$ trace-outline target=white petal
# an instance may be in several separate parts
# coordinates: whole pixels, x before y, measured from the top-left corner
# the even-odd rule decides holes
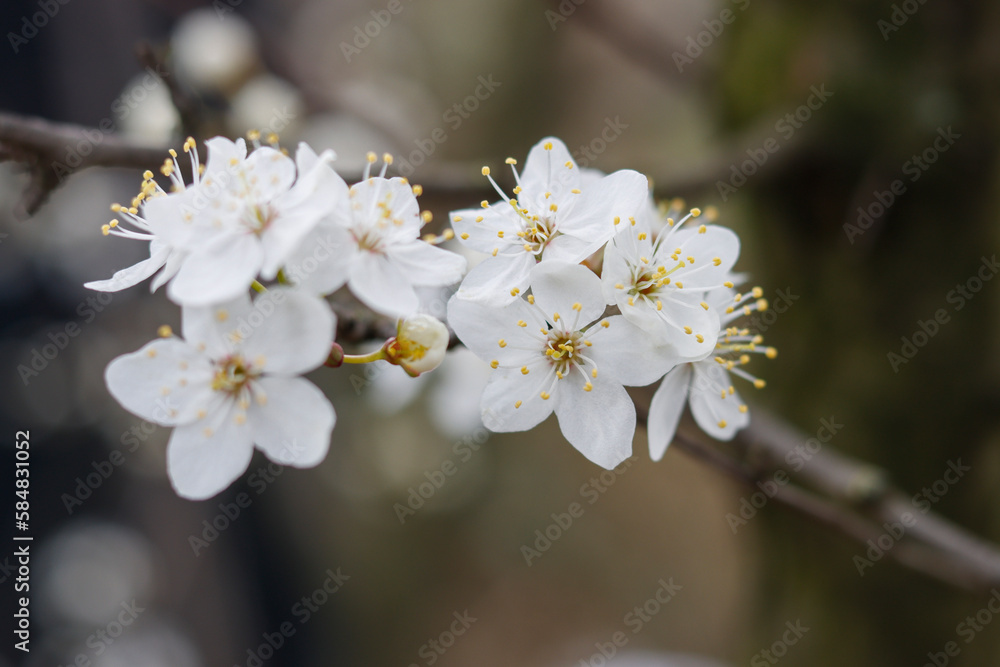
[[[196,415],[203,410],[207,412],[216,406],[217,398],[210,385],[213,369],[208,359],[188,344],[176,338],[154,340],[136,352],[116,357],[105,370],[105,380],[110,393],[125,409],[146,420],[161,425],[172,425],[188,423],[196,419]]]
[[[560,387],[554,399],[558,401],[555,410],[561,430],[566,439],[589,460],[609,470],[615,467],[631,455],[636,419],[634,404],[622,386],[607,378],[594,382],[592,391],[586,392],[573,378],[567,378],[568,387]]]
[[[537,202],[540,207],[543,202],[553,199],[559,202],[564,201],[572,189],[579,189],[580,171],[576,166],[568,149],[562,141],[554,137],[546,137],[539,142],[529,151],[521,177],[522,195],[530,205]],[[551,144],[551,150],[545,150],[545,144]],[[547,200],[544,193],[551,193],[551,197]]]
[[[644,386],[659,379],[682,360],[672,346],[663,344],[659,338],[650,335],[620,315],[607,318],[608,327],[596,326],[588,331],[588,338],[593,344],[587,354],[596,362],[600,374],[608,373],[622,384],[629,386]]]
[[[656,262],[671,268],[675,263],[668,257],[679,247],[682,251],[681,256],[688,265],[676,271],[671,277],[682,282],[686,289],[694,289],[717,287],[728,279],[732,267],[738,259],[740,248],[739,237],[729,229],[714,225],[708,225],[703,234],[695,229],[682,229],[663,241],[656,254]],[[687,257],[694,257],[694,264],[687,262]],[[714,262],[715,258],[720,260],[718,266]]]
[[[419,300],[412,286],[404,274],[385,255],[369,252],[360,252],[355,257],[348,283],[351,292],[371,309],[379,313],[395,317],[402,317],[416,312],[419,306]]]
[[[469,271],[458,290],[458,294],[466,299],[479,301],[490,305],[501,306],[508,304],[517,297],[510,292],[515,288],[521,292],[526,291],[530,272],[536,261],[531,254],[522,252],[511,256],[500,255],[486,259]]]
[[[277,287],[256,297],[251,313],[231,324],[243,341],[242,351],[248,361],[268,374],[297,375],[319,367],[328,358],[335,331],[335,317],[326,301],[318,297],[289,288]]]
[[[130,267],[117,271],[110,279],[85,283],[84,287],[97,291],[114,292],[133,286],[149,277],[163,266],[171,252],[170,248],[164,245],[153,251],[151,242],[151,255],[148,259],[141,261]]]
[[[694,376],[692,380],[689,400],[693,416],[700,427],[711,436],[719,440],[731,440],[737,432],[749,423],[749,413],[740,410],[743,401],[737,392],[729,393],[731,379],[722,366],[713,360],[694,364]]]
[[[251,301],[248,294],[244,293],[233,299],[211,306],[183,307],[182,312],[182,334],[187,343],[205,354],[209,359],[220,360],[234,353],[242,340],[242,336],[233,336],[241,321],[245,323],[251,311]]]
[[[477,251],[489,254],[496,248],[504,249],[509,243],[509,239],[516,238],[516,232],[521,228],[511,207],[505,201],[494,203],[487,209],[467,209],[450,212],[449,218],[458,240],[464,245]],[[504,232],[504,237],[497,236],[500,231]]]
[[[263,254],[259,240],[251,234],[227,234],[217,238],[202,248],[190,254],[168,288],[168,296],[176,303],[187,306],[201,306],[228,301],[248,289],[260,270]]]
[[[500,369],[493,372],[483,392],[481,406],[483,424],[490,430],[496,432],[516,432],[530,430],[546,419],[552,412],[556,405],[555,397],[545,400],[540,397],[540,392],[548,387],[541,386],[535,374],[523,375],[517,369]]]
[[[150,291],[154,292],[174,277],[180,269],[187,257],[188,253],[181,250],[173,250],[168,256],[163,269],[150,284]]]
[[[233,420],[232,410],[220,410],[214,417],[174,429],[167,447],[167,472],[175,491],[182,497],[194,500],[210,498],[223,490],[242,475],[249,465],[253,451],[250,429],[245,425],[237,425]]]
[[[421,240],[415,240],[407,243],[395,244],[386,249],[386,253],[394,264],[400,268],[414,286],[442,286],[454,284],[461,280],[467,265],[466,259],[458,254],[429,244]]]
[[[448,323],[465,345],[484,361],[497,360],[501,366],[519,367],[542,357],[545,345],[535,325],[535,317],[530,306],[522,299],[516,299],[506,306],[498,307],[465,299],[456,294],[448,301]],[[528,323],[527,327],[518,327],[519,320]],[[506,343],[502,347],[498,344],[502,340]],[[533,338],[537,333],[539,340]]]
[[[647,433],[650,456],[654,462],[662,459],[668,446],[673,439],[682,413],[687,400],[691,377],[691,364],[683,364],[667,374],[652,398],[649,409],[647,421]]]
[[[319,295],[331,294],[347,282],[355,257],[358,252],[357,245],[349,231],[345,228],[333,223],[320,223],[303,241],[289,258],[284,268],[285,275],[300,289]]]
[[[244,185],[248,190],[243,193],[250,201],[260,203],[268,202],[289,190],[295,178],[295,162],[289,157],[270,147],[264,146],[253,151],[241,166]]]
[[[303,378],[285,378],[265,377],[256,382],[266,399],[262,406],[256,401],[247,415],[255,444],[275,463],[305,468],[317,465],[327,454],[336,417],[333,407],[324,394],[313,384]]]
[[[530,283],[536,306],[544,313],[547,318],[558,312],[565,322],[568,327],[574,319],[578,319],[579,328],[599,318],[605,310],[605,304],[602,296],[600,279],[587,267],[577,264],[545,261],[537,264],[532,270],[530,276]],[[572,306],[578,303],[582,306],[578,317]]]
[[[635,217],[648,198],[648,179],[640,173],[630,170],[620,170],[609,175],[583,192],[579,200],[566,220],[560,224],[559,228],[563,233],[570,234],[579,238],[600,243],[609,240],[615,233],[614,217],[620,218],[620,224],[626,224],[629,218]]]
[[[373,177],[351,187],[351,210],[353,223],[362,223],[367,226],[376,226],[386,222],[391,222],[386,231],[393,236],[398,235],[402,238],[416,238],[423,224],[420,214],[419,205],[410,184],[402,178],[387,178]]]

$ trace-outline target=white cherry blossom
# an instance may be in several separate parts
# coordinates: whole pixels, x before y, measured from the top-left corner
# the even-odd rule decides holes
[[[416,196],[420,186],[412,186],[403,178],[385,178],[385,171],[392,158],[387,156],[380,176],[370,176],[368,171],[376,156],[370,153],[364,180],[348,188],[341,179],[336,187],[346,192],[331,214],[324,218],[289,257],[284,270],[285,275],[300,288],[318,294],[330,294],[346,284],[357,298],[374,311],[393,317],[403,317],[415,313],[420,306],[416,288],[451,285],[461,280],[466,268],[466,258],[440,248],[420,238],[421,227],[431,219],[428,212],[421,213]]]
[[[606,176],[593,174],[583,176],[564,143],[551,136],[536,144],[529,153],[523,172],[517,173],[514,158],[507,158],[515,177],[514,197],[507,196],[491,177],[489,168],[484,166],[483,171],[503,200],[492,205],[484,200],[479,208],[451,212],[450,219],[458,238],[470,248],[491,255],[467,274],[458,292],[462,297],[499,305],[509,303],[526,287],[532,266],[543,261],[579,263],[601,248],[615,233],[614,219],[634,216],[647,198],[648,184],[646,177],[632,170],[622,170]]]
[[[654,240],[650,227],[644,219],[621,220],[619,232],[606,247],[602,272],[602,287],[607,303],[617,305],[625,317],[645,330],[664,339],[686,360],[701,359],[712,352],[719,327],[719,315],[704,298],[706,291],[733,287],[731,270],[738,257],[740,244],[737,236],[728,229],[714,225],[683,228],[687,222],[701,215],[699,209],[692,209],[690,214],[678,221],[671,220]]]
[[[183,340],[164,330],[165,337],[110,362],[105,375],[109,391],[128,411],[156,424],[174,427],[167,448],[167,472],[178,495],[193,499],[209,498],[224,489],[247,469],[255,445],[275,463],[300,467],[312,467],[325,458],[335,420],[334,408],[320,390],[299,375],[320,366],[327,359],[335,328],[335,317],[325,302],[312,296],[284,288],[276,288],[257,298],[253,305],[247,296],[214,307],[186,307],[183,311]]]
[[[756,310],[764,311],[767,307],[766,300],[759,298],[762,293],[759,287],[750,292],[736,295],[730,290],[718,291],[705,297],[720,318],[722,329],[718,334],[713,355],[702,360],[679,365],[667,373],[652,399],[649,411],[647,429],[650,454],[653,460],[660,460],[674,436],[685,404],[689,403],[695,420],[701,429],[716,439],[730,441],[740,429],[749,425],[749,410],[732,383],[731,374],[750,381],[756,388],[763,388],[766,382],[747,373],[742,367],[751,361],[751,354],[765,354],[769,359],[777,355],[775,348],[762,346],[763,338],[747,330],[728,325],[735,320]]]
[[[588,268],[575,264],[552,261],[540,263],[529,273],[530,294],[501,308],[455,296],[450,300],[448,322],[465,345],[495,369],[482,396],[483,424],[492,431],[507,432],[529,430],[555,411],[564,437],[590,460],[610,470],[630,455],[636,419],[634,405],[622,385],[639,386],[654,382],[678,362],[674,352],[620,316],[602,317],[605,307],[600,291],[600,281]]]

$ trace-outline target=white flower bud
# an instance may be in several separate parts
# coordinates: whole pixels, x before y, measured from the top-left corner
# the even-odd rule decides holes
[[[420,314],[401,320],[397,329],[397,337],[388,345],[387,350],[391,362],[400,365],[412,375],[417,375],[435,369],[443,360],[447,352],[450,335],[447,328],[442,322],[431,316]]]

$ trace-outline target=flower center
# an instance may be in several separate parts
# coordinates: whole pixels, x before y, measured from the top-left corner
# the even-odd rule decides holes
[[[261,373],[239,355],[235,355],[219,361],[211,385],[213,390],[223,392],[234,396],[240,394],[251,382],[259,377]]]

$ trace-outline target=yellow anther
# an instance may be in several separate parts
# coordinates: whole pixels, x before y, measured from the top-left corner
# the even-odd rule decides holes
[[[756,379],[753,384],[755,388],[760,389],[764,388],[766,386],[766,382],[762,379]]]
[[[544,150],[545,150],[549,151],[553,149],[553,145],[552,142],[546,142],[543,146]]]
[[[544,391],[540,393],[540,397],[544,400],[548,400],[550,398],[550,394],[547,392],[544,392]]]
[[[744,404],[745,405],[740,405],[738,409],[741,413],[746,414],[748,411],[748,406]]]
[[[778,354],[776,348],[772,347],[768,347],[765,351],[765,355],[768,359],[772,359],[776,358],[777,354]]]
[[[700,334],[696,334],[695,337],[698,343],[703,343],[704,341],[704,337]]]
[[[491,172],[490,173],[490,168],[487,166],[483,166],[481,171],[483,176],[489,176]]]
[[[558,206],[554,203],[552,205],[551,203],[549,209],[551,212],[555,212],[558,210]]]
[[[497,232],[497,236],[500,238],[503,238],[504,236],[504,232],[505,231],[501,230]]]
[[[172,328],[168,325],[163,325],[158,328],[158,335],[163,338],[167,338],[173,336]]]
[[[608,320],[607,321],[606,319],[601,321],[600,326],[604,327],[605,328],[609,328],[610,324]]]
[[[528,295],[527,298],[529,304],[534,305],[535,301],[534,295]]]
[[[422,186],[418,184],[419,185],[413,185],[411,189],[414,195],[414,196],[418,197],[422,195],[423,194],[423,190]]]
[[[512,191],[515,195],[519,195],[522,191],[522,190],[521,186],[515,186]]]
[[[489,208],[489,202],[486,200],[482,200],[480,204],[481,207],[485,209],[488,208]]]
[[[529,370],[526,366],[522,366],[521,371],[522,374],[525,375],[529,374]]]
[[[620,224],[620,217],[616,216],[613,220],[615,226],[616,225]]]
[[[719,356],[714,357],[714,359],[717,363],[721,364],[725,364],[727,360]]]
[[[517,163],[516,159],[515,159],[511,157],[507,157],[504,162],[509,165],[516,165]]]
[[[469,238],[469,234],[467,233],[463,233],[459,236],[464,240],[466,240]]]
[[[105,236],[109,235],[110,233],[111,228],[109,224],[104,224],[106,225],[102,225],[101,230],[102,234]]]
[[[673,284],[679,289],[683,289],[684,286],[682,282],[681,281],[677,281]],[[668,281],[669,283],[669,278]]]
[[[421,218],[424,224],[431,222],[433,219],[433,214],[428,210],[426,210],[421,213]]]
[[[724,420],[722,420],[718,422],[719,429],[720,428],[726,428],[727,424],[728,423]]]
[[[499,361],[497,360],[492,360],[490,363],[491,368],[496,369],[497,369],[499,365]]]
[[[628,305],[630,306],[634,306],[634,298],[630,296],[628,299]]]
[[[734,284],[730,281],[726,281],[722,284],[726,287],[729,288],[733,288]]]
[[[621,290],[625,288],[625,286],[621,283],[616,283],[615,286],[615,288]]]
[[[765,299],[759,299],[756,304],[758,311],[763,312],[767,310],[769,306],[769,302]]]
[[[692,208],[690,211],[691,216],[695,218],[699,217],[701,214],[701,209],[697,208]]]
[[[498,344],[499,348],[504,348],[507,346],[507,342],[503,339],[499,339]]]
[[[480,223],[484,220],[484,216],[480,216],[482,215],[475,217],[475,222]]]
[[[685,333],[687,334],[691,334],[693,332],[692,331],[691,327],[687,326],[684,326],[683,328]]]
[[[592,383],[588,381],[584,386],[584,391],[590,392],[593,388],[593,387]]]
[[[519,400],[514,403],[515,410],[521,407],[522,403],[523,402]]]
[[[518,324],[518,326],[523,328],[527,327],[527,323],[523,320],[519,320],[517,324]]]
[[[213,429],[209,428],[205,428],[203,431],[203,435],[207,438],[208,438],[212,437],[214,433]]]
[[[643,232],[642,232],[638,234],[637,238],[641,241],[646,239],[647,238],[647,234]]]
[[[700,301],[700,305],[704,310],[708,311],[710,307],[709,306],[706,302],[702,301],[701,303]]]
[[[698,229],[698,233],[701,234],[705,234],[708,228],[704,225],[700,225]]]
[[[494,248],[491,253],[492,257],[496,257],[498,253],[498,248]]]
[[[572,305],[572,309],[578,312],[582,311],[582,304],[578,302],[577,302]]]
[[[571,193],[576,194],[580,194],[581,192],[581,190],[577,188],[575,188],[571,190]]]
[[[510,295],[515,297],[520,293],[520,289],[516,287],[510,290]]]
[[[384,153],[382,157],[384,163],[390,166],[393,162],[393,156],[389,153]]]
[[[743,364],[748,364],[750,361],[750,356],[746,354],[744,354],[740,356],[740,363]]]

